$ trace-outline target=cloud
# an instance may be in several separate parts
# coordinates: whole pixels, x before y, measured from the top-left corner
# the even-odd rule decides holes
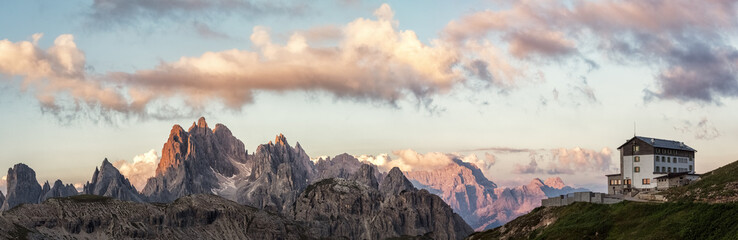
[[[502,152],[505,153],[528,153],[530,161],[527,165],[517,163],[513,165],[513,173],[520,174],[541,174],[558,175],[563,174],[570,175],[585,172],[589,173],[598,172],[607,172],[612,171],[613,167],[612,156],[612,151],[608,148],[603,148],[599,150],[586,149],[578,147],[569,149],[567,148],[562,148],[546,150],[514,151]]]
[[[209,19],[221,16],[235,14],[245,17],[249,17],[269,15],[297,15],[302,14],[304,8],[309,7],[301,2],[287,1],[231,0],[173,0],[159,1],[137,0],[94,0],[89,7],[88,18],[88,24],[107,26],[113,25],[122,26],[148,21],[157,21],[163,19],[179,20],[185,18],[198,18]]]
[[[80,183],[82,182],[78,183],[74,183],[73,185],[78,192],[82,192],[84,188],[84,183]]]
[[[201,36],[205,38],[231,38],[227,34],[217,31],[213,29],[208,25],[201,22],[196,21],[192,24],[196,33]]]
[[[464,162],[471,163],[484,171],[489,170],[495,163],[494,155],[487,154],[485,159],[479,159],[475,154],[467,155],[463,155],[456,153],[450,153],[430,152],[423,154],[417,152],[411,149],[405,149],[403,150],[397,150],[392,153],[395,157],[393,158],[388,154],[381,154],[376,156],[366,155],[357,156],[356,158],[363,162],[374,164],[381,170],[386,172],[394,167],[398,167],[403,171],[417,171],[432,170],[442,168],[454,163],[455,158]]]
[[[134,157],[132,163],[125,160],[120,160],[113,163],[113,164],[131,183],[137,190],[141,191],[145,187],[147,180],[151,177],[155,176],[155,171],[159,162],[160,157],[154,149],[150,150],[150,151]]]
[[[7,195],[7,175],[5,175],[0,178],[0,191],[1,191],[5,194],[3,195]]]
[[[472,13],[449,23],[443,31],[443,39],[463,48],[471,43],[497,40],[502,46],[507,45],[507,53],[499,53],[492,57],[480,58],[482,62],[499,62],[506,58],[512,63],[515,59],[526,60],[534,56],[539,59],[561,60],[579,58],[591,66],[598,65],[587,58],[585,53],[597,54],[624,65],[646,65],[658,70],[654,77],[658,88],[647,91],[646,95],[651,98],[674,99],[681,101],[718,102],[721,97],[738,97],[738,51],[730,42],[729,37],[735,35],[738,22],[735,1],[719,0],[697,1],[683,0],[657,0],[649,1],[625,0],[574,1],[526,1],[512,2],[511,7]],[[506,68],[526,72],[527,66],[511,64]]]
[[[513,171],[511,172],[518,174],[532,174],[541,172],[542,171],[538,168],[538,164],[535,158],[531,157],[529,164],[525,165],[517,164],[517,163],[513,165]]]
[[[703,117],[695,126],[691,121],[684,120],[681,125],[675,126],[672,128],[683,133],[694,133],[695,139],[707,140],[711,140],[716,138],[721,135],[719,130],[715,126],[709,122],[707,118]]]
[[[720,136],[720,132],[711,123],[710,124],[706,118],[703,118],[697,125],[697,129],[695,133],[695,138],[700,139],[707,140],[711,140],[716,138]]]
[[[44,111],[48,112],[57,113],[65,110],[78,111],[83,109],[109,111],[126,112],[136,107],[129,104],[125,96],[121,95],[118,86],[87,76],[85,54],[77,48],[72,35],[64,34],[56,38],[53,45],[47,49],[41,49],[36,44],[43,34],[34,34],[31,41],[10,42],[8,39],[0,40],[0,74],[22,77],[21,84],[23,90],[33,93],[36,97]],[[9,82],[13,82],[13,78],[6,78]]]
[[[240,110],[242,106],[253,102],[253,93],[259,91],[315,91],[326,92],[340,99],[375,102],[395,106],[402,100],[416,101],[430,110],[433,96],[446,92],[465,79],[459,69],[454,69],[460,54],[442,42],[433,39],[428,45],[421,42],[413,31],[397,29],[398,24],[390,7],[384,3],[375,13],[376,19],[359,18],[340,28],[341,35],[335,46],[313,46],[301,32],[294,32],[284,45],[273,41],[268,28],[255,26],[250,37],[254,51],[235,49],[217,52],[207,52],[198,57],[183,57],[173,62],[163,62],[151,69],[140,70],[132,73],[114,72],[90,77],[85,71],[85,56],[76,46],[71,35],[60,35],[51,48],[44,50],[27,41],[14,43],[7,40],[0,41],[0,73],[24,78],[23,85],[32,87],[44,108],[60,115],[65,112],[71,115],[90,109],[128,116],[166,118],[168,112],[191,113],[195,115],[216,102],[234,110]],[[335,30],[317,30],[310,38],[334,37]]]
[[[394,105],[399,100],[409,96],[421,101],[426,100],[433,94],[449,90],[460,78],[460,74],[452,68],[457,58],[457,53],[437,42],[427,46],[420,42],[414,32],[397,30],[391,9],[385,4],[376,11],[377,20],[359,18],[343,28],[343,37],[337,47],[312,47],[305,37],[298,32],[293,34],[285,44],[279,44],[272,41],[269,29],[256,26],[250,38],[256,51],[234,50],[206,53],[199,57],[183,57],[179,61],[161,64],[154,69],[138,71],[134,73],[114,73],[109,76],[145,96],[148,102],[160,97],[181,95],[193,100],[187,104],[200,104],[209,100],[218,100],[235,109],[252,102],[254,91],[282,91],[301,90],[329,92],[339,98],[382,102]]]
[[[492,154],[485,152],[485,159],[486,161],[490,166],[495,164],[496,162],[497,157],[493,154]]]
[[[398,167],[403,171],[419,171],[436,169],[447,166],[453,162],[452,158],[447,154],[436,152],[432,152],[424,154],[417,153],[416,151],[409,149],[399,150],[393,151],[393,155],[398,156],[394,160],[385,154],[381,155],[377,158],[358,158],[361,160],[370,162],[378,166],[383,171],[388,171],[394,167]]]
[[[611,170],[612,166],[612,151],[608,148],[602,148],[600,151],[575,147],[576,148],[569,149],[563,148],[552,150],[551,151],[553,158],[546,170],[548,174],[573,174],[586,171],[591,172],[607,172]]]
[[[534,149],[522,148],[502,147],[488,147],[484,148],[479,148],[466,150],[462,150],[461,152],[480,151],[491,151],[497,153],[531,153],[536,152],[543,149]]]

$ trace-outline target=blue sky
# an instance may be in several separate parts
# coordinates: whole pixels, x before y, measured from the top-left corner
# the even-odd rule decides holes
[[[494,181],[508,186],[526,183],[535,177],[559,176],[569,184],[597,189],[605,185],[603,174],[617,172],[617,147],[632,135],[635,122],[638,135],[680,140],[697,149],[697,172],[703,172],[736,160],[738,135],[736,99],[738,95],[735,2],[707,1],[700,14],[681,10],[694,8],[689,1],[673,1],[652,5],[630,1],[570,1],[560,4],[531,1],[510,2],[506,1],[320,1],[316,3],[229,1],[237,4],[250,3],[252,7],[233,7],[222,1],[173,1],[166,5],[111,0],[89,1],[33,1],[0,1],[0,38],[6,46],[18,47],[23,42],[33,43],[33,34],[44,34],[33,47],[38,55],[17,55],[0,47],[0,53],[17,60],[0,62],[0,130],[0,167],[24,162],[36,170],[40,181],[60,179],[72,183],[86,182],[103,158],[128,161],[152,149],[159,152],[173,124],[188,126],[201,115],[211,124],[225,123],[250,151],[283,132],[290,142],[299,141],[310,156],[336,155],[345,152],[355,155],[381,155],[408,148],[421,154],[437,152],[476,157],[487,162],[484,173]],[[27,56],[66,66],[51,50],[65,34],[73,35],[74,51],[84,54],[72,75],[12,65]],[[260,60],[232,70],[235,77],[214,80],[189,69],[221,70],[225,56],[243,56],[258,55]],[[388,40],[362,46],[370,41],[346,34],[352,31],[375,31],[371,27],[390,26]],[[291,37],[296,32],[307,39],[307,48],[290,53]],[[134,108],[132,88],[151,95],[141,108]],[[340,62],[334,58],[350,56],[364,48],[380,53],[358,56],[359,61]],[[178,74],[184,71],[204,90],[193,92]],[[258,45],[257,26],[268,30],[270,45]],[[309,37],[314,29],[332,29],[325,39]],[[398,50],[407,49],[415,38],[423,47],[408,55]],[[225,97],[236,88],[243,88],[248,99]],[[106,90],[108,94],[70,93],[83,88]],[[333,59],[320,60],[317,51],[337,51]],[[239,69],[272,69],[257,75]],[[111,95],[124,99],[109,105]],[[521,73],[509,78],[503,70]],[[524,171],[534,160],[538,168]],[[43,101],[54,95],[53,106]],[[295,58],[295,64],[278,65]],[[35,73],[42,81],[29,80]],[[71,84],[55,84],[71,78]],[[268,46],[278,49],[273,57]],[[336,63],[342,66],[315,68]],[[371,40],[383,39],[379,32]],[[494,155],[494,163],[484,155]],[[411,31],[416,37],[402,35]],[[223,104],[232,99],[235,105]]]

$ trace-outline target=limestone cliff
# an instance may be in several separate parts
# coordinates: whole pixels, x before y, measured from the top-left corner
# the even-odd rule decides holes
[[[139,194],[135,187],[130,184],[129,180],[122,175],[106,158],[104,160],[99,169],[97,167],[90,181],[85,184],[83,188],[83,194],[97,195],[111,197],[122,200],[129,201],[142,202],[146,199]]]
[[[1,211],[6,211],[20,204],[29,203],[37,203],[42,192],[42,188],[37,181],[35,171],[26,165],[21,163],[20,163],[9,169],[7,175],[7,193],[6,198],[0,210]]]

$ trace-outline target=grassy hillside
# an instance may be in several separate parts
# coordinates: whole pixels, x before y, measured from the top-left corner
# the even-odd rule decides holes
[[[703,174],[700,180],[686,186],[672,189],[666,192],[666,196],[671,201],[694,201],[715,203],[738,202],[738,161],[736,161],[707,173]]]
[[[471,235],[468,239],[738,239],[738,162],[734,162],[703,175],[701,179],[687,186],[671,189],[665,193],[671,202],[659,203],[624,202],[611,205],[605,205],[585,203],[577,203],[562,207],[541,207],[498,228]]]
[[[726,204],[716,204],[683,202],[658,204],[654,203],[624,202],[612,205],[605,205],[585,203],[578,203],[563,207],[551,208],[538,208],[528,214],[518,218],[501,227],[472,235],[468,239],[498,239],[502,238],[511,239],[735,239],[738,235],[738,204],[734,203]],[[551,225],[545,226],[546,221]]]

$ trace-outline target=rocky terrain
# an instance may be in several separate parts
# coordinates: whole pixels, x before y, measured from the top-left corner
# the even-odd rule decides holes
[[[214,195],[199,194],[181,198],[169,204],[138,203],[93,195],[82,195],[64,198],[52,198],[41,204],[26,204],[5,212],[0,217],[0,237],[8,239],[13,238],[36,239],[120,239],[139,238],[162,239],[310,239],[303,227],[296,222],[266,211],[236,203]]]
[[[551,194],[558,195],[572,190],[559,179],[533,180],[530,185],[502,189],[487,179],[475,165],[457,159],[445,168],[427,171],[403,172],[396,168],[384,174],[374,165],[363,163],[348,153],[312,162],[299,142],[292,147],[281,133],[273,141],[259,145],[251,155],[225,125],[218,124],[211,130],[203,117],[186,130],[175,124],[162,148],[162,156],[154,174],[140,193],[106,158],[84,186],[82,196],[64,198],[78,194],[75,188],[58,180],[52,186],[47,182],[42,186],[37,183],[34,170],[21,163],[8,170],[8,194],[1,205],[6,215],[0,222],[16,224],[9,228],[0,228],[5,233],[29,233],[32,237],[77,238],[180,238],[185,235],[216,239],[229,238],[359,238],[378,239],[406,236],[422,236],[437,239],[461,239],[473,232],[472,228],[483,229],[499,225],[538,206],[541,199]],[[42,217],[41,212],[55,213]],[[256,231],[242,231],[255,227]]]
[[[9,169],[7,175],[7,193],[2,204],[0,211],[6,211],[20,204],[29,203],[38,203],[46,199],[47,195],[52,195],[56,194],[60,196],[65,196],[76,195],[77,193],[76,189],[66,187],[59,179],[55,183],[54,188],[49,187],[48,182],[42,187],[37,181],[35,171],[26,165],[21,163],[20,163]]]
[[[146,185],[142,192],[149,200],[159,202],[170,202],[180,197],[200,193],[213,193],[215,189],[224,188],[227,181],[238,175],[247,175],[249,170],[244,166],[247,159],[247,153],[243,143],[234,137],[226,126],[219,124],[212,131],[208,126],[204,118],[200,118],[197,123],[193,123],[187,132],[180,125],[174,125],[167,140],[162,149],[162,156],[156,171],[156,176],[148,180]]]
[[[495,183],[487,179],[478,167],[473,164],[454,159],[453,163],[445,167],[434,170],[410,171],[404,173],[416,187],[424,189],[439,196],[453,208],[455,212],[462,216],[469,225],[479,231],[499,226],[540,206],[541,199],[577,191],[586,191],[586,189],[577,189],[566,186],[559,177],[551,178],[544,181],[537,178],[532,180],[529,184],[510,188],[498,188]]]
[[[374,174],[374,169],[365,165],[350,176],[351,181],[343,178],[326,178],[308,187],[299,197],[294,207],[293,214],[296,220],[307,222],[311,230],[311,235],[324,237],[335,236],[345,237],[349,239],[383,239],[400,236],[425,236],[437,239],[462,239],[473,231],[450,207],[437,196],[422,190],[415,189],[398,168],[393,168],[378,186]]]
[[[276,137],[275,141],[258,146],[254,154],[249,156],[249,160],[252,164],[251,175],[241,184],[237,183],[237,202],[261,208],[268,208],[280,213],[284,207],[293,204],[297,195],[307,187],[314,174],[313,164],[298,142],[293,149],[288,143],[285,137],[281,134]]]
[[[146,200],[131,184],[128,179],[123,176],[107,159],[104,159],[99,169],[96,168],[91,180],[86,183],[83,188],[83,194],[111,197],[126,201],[142,202]]]

